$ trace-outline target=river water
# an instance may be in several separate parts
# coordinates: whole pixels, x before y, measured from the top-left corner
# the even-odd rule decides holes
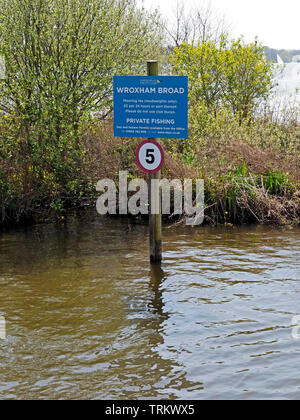
[[[300,230],[265,227],[213,228],[209,227],[191,228],[183,226],[164,228],[164,264],[151,269],[148,262],[148,241],[147,226],[123,219],[73,219],[64,225],[49,224],[13,230],[0,234],[0,314],[6,318],[7,340],[0,340],[0,399],[195,399],[244,399],[277,398],[300,399],[300,341],[293,337],[293,316],[300,314]]]

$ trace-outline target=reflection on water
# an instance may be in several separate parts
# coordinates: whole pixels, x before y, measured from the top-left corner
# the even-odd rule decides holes
[[[124,220],[75,218],[64,226],[46,225],[10,231],[0,235],[0,314],[6,318],[7,340],[0,340],[0,398],[136,399],[143,398],[170,399],[235,398],[300,398],[300,381],[297,367],[300,359],[300,342],[292,338],[292,317],[300,313],[300,272],[299,229],[287,230],[263,227],[211,228],[164,227],[164,262],[162,266],[149,267],[147,227]]]

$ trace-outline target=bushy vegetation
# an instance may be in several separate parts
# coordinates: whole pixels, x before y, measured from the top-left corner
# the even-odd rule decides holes
[[[263,47],[257,42],[246,44],[242,39],[232,40],[226,34],[215,37],[204,34],[199,41],[177,43],[170,49],[159,16],[138,8],[134,0],[0,0],[0,52],[6,59],[6,78],[1,82],[0,97],[0,223],[11,223],[30,217],[43,219],[49,211],[61,216],[67,208],[95,203],[95,182],[104,177],[117,178],[120,169],[127,169],[131,176],[142,176],[135,163],[135,151],[138,139],[113,139],[111,114],[112,108],[112,77],[116,74],[144,74],[146,60],[160,58],[172,74],[185,74],[189,76],[190,90],[190,134],[188,140],[164,140],[163,144],[167,155],[163,176],[180,178],[191,177],[204,177],[206,187],[206,221],[213,223],[234,223],[253,222],[282,224],[300,222],[300,132],[297,120],[299,113],[295,109],[289,118],[274,119],[266,103],[273,88],[272,66],[265,59]]]
[[[173,73],[189,76],[191,106],[200,116],[203,106],[209,113],[216,115],[223,107],[241,120],[251,116],[259,102],[267,99],[273,87],[273,74],[271,65],[264,56],[263,47],[257,42],[250,44],[245,44],[243,40],[229,41],[224,35],[218,45],[209,40],[195,46],[183,43],[180,47],[176,47],[170,57]]]
[[[93,186],[86,186],[82,179],[86,153],[82,141],[83,130],[93,118],[104,118],[112,110],[112,78],[114,74],[143,73],[145,58],[159,56],[161,45],[161,26],[155,15],[151,15],[137,8],[134,0],[8,0],[0,0],[0,51],[6,62],[6,77],[0,88],[1,129],[0,146],[1,171],[0,188],[0,198],[3,221],[10,215],[19,218],[29,213],[31,209],[45,206],[50,198],[50,205],[56,208],[61,196],[80,199],[83,190]]]

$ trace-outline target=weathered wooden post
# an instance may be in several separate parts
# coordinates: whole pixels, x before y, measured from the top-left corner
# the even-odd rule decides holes
[[[162,260],[162,223],[161,200],[161,189],[159,186],[159,182],[161,178],[161,170],[153,174],[149,174],[149,219],[150,241],[150,263],[160,263]],[[148,76],[158,76],[158,61],[147,61],[147,72]],[[152,184],[152,180],[156,180],[157,181]],[[152,215],[153,209],[156,211]]]

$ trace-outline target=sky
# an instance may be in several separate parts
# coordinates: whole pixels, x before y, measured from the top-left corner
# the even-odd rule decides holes
[[[200,7],[204,4],[211,3],[212,8],[218,15],[223,16],[230,25],[230,32],[233,37],[238,37],[242,34],[247,42],[253,41],[257,35],[260,42],[267,46],[277,49],[300,49],[300,0],[196,0],[183,0],[187,8],[193,6]],[[153,8],[158,7],[164,16],[168,18],[176,6],[177,0],[139,0],[144,3],[146,8]]]

